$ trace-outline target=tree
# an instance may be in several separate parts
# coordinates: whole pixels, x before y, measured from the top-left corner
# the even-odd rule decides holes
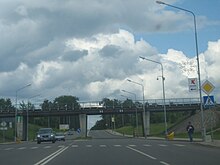
[[[0,110],[2,111],[15,110],[15,108],[12,104],[11,100],[9,98],[5,99],[1,98],[3,99],[0,99]]]

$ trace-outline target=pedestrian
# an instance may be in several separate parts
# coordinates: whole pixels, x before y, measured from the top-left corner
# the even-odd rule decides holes
[[[192,122],[188,122],[188,124],[186,128],[186,130],[187,130],[190,142],[193,142],[193,138],[194,128],[192,124],[190,123]]]

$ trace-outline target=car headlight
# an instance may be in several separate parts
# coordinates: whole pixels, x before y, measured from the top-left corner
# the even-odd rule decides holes
[[[55,135],[51,134],[51,138],[52,137]]]
[[[37,135],[38,138],[40,138],[40,135]]]

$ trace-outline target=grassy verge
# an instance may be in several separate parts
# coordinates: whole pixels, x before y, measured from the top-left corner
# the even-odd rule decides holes
[[[160,123],[158,124],[151,124],[150,132],[150,136],[163,137],[164,137],[164,123]],[[136,132],[136,128],[135,128],[131,126],[125,126],[127,127],[122,127],[115,130],[115,131],[120,133],[123,134],[130,135],[134,135],[134,132]],[[213,139],[216,140],[220,140],[220,130],[213,132]],[[186,132],[184,133],[175,134],[175,137],[178,138],[188,138],[188,134]],[[142,127],[140,125],[138,128],[138,134],[136,135],[140,136],[144,136],[143,135]],[[195,132],[193,136],[195,138],[201,138],[201,132]],[[168,124],[168,129],[171,125],[172,124]]]

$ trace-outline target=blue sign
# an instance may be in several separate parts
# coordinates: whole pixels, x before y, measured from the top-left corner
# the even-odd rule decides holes
[[[80,133],[81,131],[81,129],[79,127],[77,130],[77,133]]]
[[[205,107],[209,107],[214,106],[214,96],[203,96],[203,102]]]

